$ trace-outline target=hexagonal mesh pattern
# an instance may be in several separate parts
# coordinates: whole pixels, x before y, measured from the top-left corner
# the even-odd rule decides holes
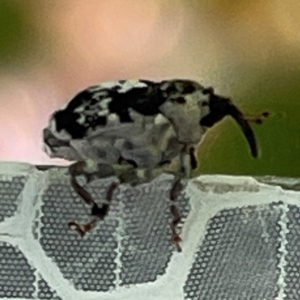
[[[41,278],[41,279],[38,280],[38,299],[42,299],[57,300],[61,300],[61,299],[57,294],[48,284],[45,280]]]
[[[81,238],[78,233],[70,229],[67,225],[69,221],[74,220],[86,223],[89,219],[89,210],[85,206],[82,200],[76,197],[70,186],[53,184],[43,195],[43,200],[41,224],[41,234],[40,243],[46,254],[53,259],[61,271],[64,277],[72,281],[76,289],[100,291],[107,291],[115,286],[116,253],[117,243],[115,234],[118,226],[118,220],[113,219],[109,216],[102,222],[100,222],[93,232],[87,234],[85,238]]]
[[[278,264],[280,255],[279,250],[280,242],[279,235],[280,229],[278,224],[281,214],[279,206],[274,205],[263,208],[249,207],[222,210],[209,221],[205,238],[197,253],[192,267],[187,279],[187,282],[184,288],[186,299],[201,300],[209,300],[230,299],[234,300],[247,299],[273,299],[277,293],[278,289],[277,282],[279,274]]]
[[[85,224],[89,219],[90,208],[79,198],[69,185],[53,184],[43,193],[42,200],[40,232],[40,243],[47,255],[52,258],[60,269],[65,278],[71,280],[76,288],[83,290],[107,291],[115,287],[118,280],[120,285],[134,284],[153,281],[160,275],[164,274],[175,247],[170,243],[171,233],[170,227],[171,217],[169,202],[166,190],[162,184],[156,183],[154,187],[133,188],[127,187],[121,196],[119,189],[115,190],[109,213],[97,226],[93,231],[87,234],[85,238],[81,238],[77,233],[68,228],[67,223],[73,219]],[[87,187],[100,206],[103,202],[107,189],[112,182],[108,180],[102,180]],[[182,209],[182,217],[187,216],[188,199],[181,196],[177,201],[179,209]],[[120,278],[116,277],[116,264],[117,252],[120,252]],[[147,268],[143,267],[147,261]]]
[[[145,197],[145,188],[139,191],[135,190],[126,190],[124,197],[124,231],[122,240],[121,271],[121,280],[123,285],[154,281],[157,277],[165,272],[169,260],[174,249],[170,242],[171,233],[169,224],[170,212],[165,193],[156,193],[156,197],[153,197],[151,191],[148,197]]]
[[[17,200],[19,195],[24,187],[25,179],[25,177],[21,176],[17,176],[15,177],[10,181],[1,178],[1,175],[0,177],[0,208],[1,206],[0,213],[0,222],[1,222],[6,218],[13,216],[17,208]]]
[[[26,259],[22,253],[16,248],[9,244],[4,242],[0,242],[0,298],[33,298],[35,290],[33,283],[35,282],[34,270],[28,263]]]
[[[285,300],[293,300],[300,299],[300,241],[299,237],[300,229],[300,207],[290,205],[288,213],[287,212],[288,218],[288,223],[287,225],[288,229],[287,240],[288,242],[286,248],[287,252],[286,257],[286,265],[285,270],[287,273],[285,277],[285,285],[286,283],[285,289],[286,293]]]
[[[172,216],[170,210],[169,192],[172,180],[167,176],[155,180],[151,183],[139,186],[120,185],[114,192],[109,213],[96,227],[82,238],[77,232],[68,227],[68,222],[74,220],[84,224],[91,220],[91,209],[75,192],[69,183],[69,177],[65,170],[38,171],[23,165],[15,176],[0,174],[0,299],[19,299],[92,300],[96,299],[173,300],[296,300],[300,299],[300,244],[299,240],[300,224],[300,193],[287,191],[258,183],[252,179],[223,176],[202,176],[191,183],[175,202],[181,214],[183,230],[182,253],[178,253],[170,241]],[[104,202],[107,191],[114,178],[92,182],[87,188],[100,207]]]

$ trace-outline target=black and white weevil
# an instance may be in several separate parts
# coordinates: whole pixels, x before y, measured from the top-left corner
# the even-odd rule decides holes
[[[263,118],[267,116],[266,112],[257,117],[248,118],[227,98],[215,94],[213,88],[205,88],[197,82],[190,80],[176,79],[157,82],[146,80],[123,80],[112,82],[107,82],[82,90],[63,108],[55,112],[50,119],[49,126],[43,130],[44,149],[49,156],[76,162],[69,167],[72,186],[85,202],[91,206],[91,214],[93,218],[89,223],[82,225],[73,220],[68,225],[74,227],[82,236],[96,226],[97,222],[107,216],[114,191],[120,182],[127,182],[133,185],[148,182],[166,170],[166,165],[177,162],[178,170],[174,171],[175,178],[170,191],[172,222],[172,240],[180,252],[180,238],[176,228],[181,219],[175,200],[183,188],[182,179],[190,177],[192,169],[197,168],[196,151],[208,129],[228,115],[236,121],[242,130],[249,144],[252,156],[258,157],[258,148],[255,136],[249,122],[261,123]],[[87,190],[82,187],[77,180],[78,175],[84,175],[89,183],[95,179],[115,176],[119,179],[119,183],[113,183],[108,189],[106,196],[107,202],[101,208],[97,205]]]

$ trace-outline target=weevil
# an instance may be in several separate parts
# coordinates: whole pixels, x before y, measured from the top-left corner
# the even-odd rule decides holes
[[[74,228],[83,236],[94,228],[100,220],[108,214],[114,192],[120,183],[125,182],[135,185],[149,182],[166,170],[166,166],[176,162],[178,167],[172,171],[174,177],[169,196],[170,200],[172,240],[179,252],[181,239],[177,227],[181,220],[179,211],[176,205],[176,199],[184,187],[183,180],[190,178],[192,170],[198,167],[197,150],[208,130],[225,117],[230,116],[237,122],[250,146],[250,152],[253,157],[258,157],[258,147],[254,133],[249,122],[261,123],[263,118],[267,116],[267,112],[260,115],[248,118],[234,105],[230,99],[216,94],[213,88],[203,86],[196,81],[184,79],[175,79],[156,82],[148,80],[123,80],[111,82],[106,82],[86,88],[78,93],[61,109],[56,111],[51,115],[48,127],[43,130],[44,149],[49,156],[76,162],[69,166],[70,181],[72,186],[78,194],[91,208],[92,220],[86,224],[80,224],[75,221],[69,222],[69,226]],[[119,179],[108,187],[106,195],[106,203],[99,207],[90,194],[77,180],[80,175],[86,176],[87,184],[96,179],[114,176]]]

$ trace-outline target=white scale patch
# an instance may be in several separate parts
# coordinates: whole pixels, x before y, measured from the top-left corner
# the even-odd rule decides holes
[[[100,104],[102,109],[108,109],[108,106],[109,104],[112,100],[112,98],[105,98],[101,100],[101,104]]]
[[[78,123],[82,125],[84,124],[86,120],[85,116],[81,114],[80,117],[75,121]]]
[[[139,81],[140,80],[129,80],[127,81],[122,85],[120,90],[119,91],[123,93],[124,93],[134,88],[143,87],[147,87],[147,84],[144,83]]]
[[[84,105],[82,105],[74,109],[74,112],[79,113],[84,112],[86,110],[86,106]]]
[[[105,91],[94,92],[92,96],[92,98],[99,100],[100,99],[103,97],[107,96],[108,93],[104,90]]]
[[[98,116],[108,116],[109,114],[109,110],[107,109],[103,109],[105,110],[102,110],[98,112]]]
[[[117,86],[120,86],[120,83],[117,81],[108,81],[110,82],[105,82],[100,84],[100,85],[93,86],[88,89],[88,90],[92,92],[97,91],[101,91],[103,89],[109,89],[113,88]]]

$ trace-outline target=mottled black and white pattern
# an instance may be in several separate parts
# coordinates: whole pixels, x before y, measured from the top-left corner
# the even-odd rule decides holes
[[[52,157],[58,157],[73,161],[92,159],[98,162],[109,164],[118,164],[121,158],[133,162],[135,166],[142,168],[152,168],[177,158],[184,147],[189,147],[195,150],[203,138],[207,130],[227,115],[231,115],[242,128],[250,145],[253,156],[257,156],[257,147],[254,135],[251,128],[239,110],[233,105],[229,99],[216,95],[212,88],[205,88],[200,84],[191,80],[176,79],[157,82],[142,80],[124,80],[103,83],[96,86],[92,86],[80,92],[62,109],[57,111],[52,115],[49,126],[44,130],[45,151]]]
[[[96,86],[92,86],[80,92],[63,108],[52,115],[49,126],[43,131],[45,149],[50,157],[58,157],[77,162],[69,167],[72,186],[85,203],[90,205],[92,220],[83,225],[74,220],[68,223],[82,236],[93,229],[97,223],[108,215],[114,191],[119,183],[115,182],[107,188],[106,203],[100,207],[86,189],[77,182],[78,175],[84,175],[90,184],[92,180],[114,176],[122,183],[126,182],[132,185],[150,182],[160,174],[167,171],[175,176],[169,192],[169,199],[172,203],[169,207],[169,211],[172,217],[171,223],[172,241],[179,252],[181,251],[180,240],[177,228],[181,220],[181,215],[177,205],[176,200],[183,189],[182,178],[189,178],[198,165],[196,153],[199,145],[208,129],[228,115],[234,118],[242,130],[250,146],[252,155],[256,158],[258,151],[255,136],[247,120],[237,107],[227,98],[216,95],[212,88],[206,88],[194,81],[179,79],[156,82],[141,80],[128,80],[113,82],[107,82]],[[174,167],[166,170],[165,165]]]

